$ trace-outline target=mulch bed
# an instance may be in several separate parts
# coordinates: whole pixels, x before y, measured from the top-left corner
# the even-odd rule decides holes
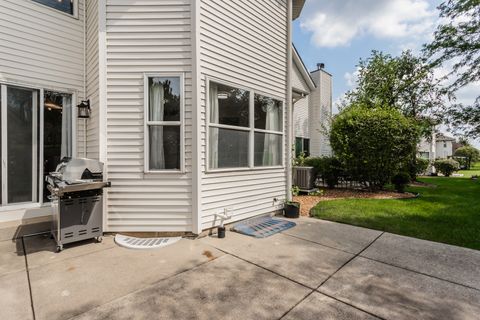
[[[410,193],[400,193],[389,191],[370,192],[366,191],[359,190],[341,189],[324,189],[323,195],[319,196],[314,196],[302,195],[293,197],[293,201],[299,202],[302,216],[310,216],[310,210],[321,201],[327,201],[339,199],[402,199],[413,198],[417,195]]]

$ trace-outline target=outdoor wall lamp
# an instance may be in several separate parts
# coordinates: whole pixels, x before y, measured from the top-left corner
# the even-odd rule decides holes
[[[78,106],[77,104],[78,112],[78,118],[81,118],[86,119],[90,118],[91,109],[90,108],[90,100],[83,100]]]

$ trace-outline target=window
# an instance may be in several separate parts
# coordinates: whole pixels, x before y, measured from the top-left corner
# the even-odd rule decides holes
[[[429,152],[419,152],[419,157],[425,159],[427,159],[428,161],[429,157]]]
[[[145,129],[145,172],[160,171],[181,171],[183,163],[183,91],[183,78],[179,76],[168,76],[146,76],[145,81],[146,92]]]
[[[255,149],[254,166],[258,167],[265,166],[280,166],[282,162],[283,125],[283,111],[282,102],[269,97],[263,96],[258,94],[254,94],[254,108],[255,128],[254,151]]]
[[[23,203],[34,203],[46,198],[41,193],[41,184],[45,180],[41,175],[42,169],[45,174],[54,170],[63,156],[71,156],[72,150],[72,95],[56,93],[42,90],[0,84],[0,99],[1,110],[0,114],[1,144],[1,167],[0,206]],[[40,140],[43,133],[44,140]],[[43,104],[39,103],[43,98]],[[43,105],[43,110],[39,109]]]
[[[44,5],[60,11],[71,15],[74,15],[75,2],[77,2],[74,0],[31,0],[33,1]]]
[[[306,157],[310,156],[310,139],[308,138],[296,137],[295,142],[295,156],[297,157],[303,152]]]
[[[208,165],[209,169],[223,169],[282,166],[283,137],[283,103],[278,100],[258,94],[252,91],[238,88],[214,82],[209,82]]]

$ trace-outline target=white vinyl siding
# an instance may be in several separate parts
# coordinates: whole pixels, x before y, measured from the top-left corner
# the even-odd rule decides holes
[[[286,1],[271,0],[261,1],[248,0],[242,1],[200,0],[200,51],[202,127],[200,132],[202,136],[201,157],[202,165],[201,204],[202,210],[201,223],[202,229],[210,228],[220,223],[215,218],[216,213],[223,212],[223,208],[228,208],[233,216],[230,222],[276,211],[281,208],[282,201],[274,202],[274,198],[286,199],[286,168],[217,172],[205,173],[206,169],[206,79],[210,78],[222,80],[252,89],[259,93],[285,101],[286,97],[287,18]],[[285,154],[283,156],[282,165],[285,165]]]
[[[28,86],[38,87],[60,92],[67,92],[75,94],[78,101],[84,98],[83,91],[84,59],[84,38],[83,34],[84,0],[78,0],[78,18],[73,17],[31,1],[4,0],[0,2],[0,81]],[[77,124],[77,150],[82,150],[83,132],[83,126]]]
[[[106,18],[107,98],[107,154],[106,158],[108,178],[113,184],[108,190],[106,230],[111,231],[166,231],[192,231],[192,94],[191,9],[190,0],[173,0],[169,1],[157,0],[145,1],[107,0]],[[157,73],[184,74],[184,93],[185,105],[184,116],[185,132],[184,141],[185,173],[144,173],[144,92],[144,73]]]
[[[86,27],[86,41],[87,45],[86,58],[86,97],[90,100],[91,112],[90,119],[87,120],[87,143],[86,158],[99,159],[99,64],[98,27],[98,0],[88,0],[86,10],[87,14],[86,15],[87,22]]]
[[[297,89],[303,92],[310,92],[310,89],[299,68],[303,68],[303,66],[298,66],[294,61],[293,65],[292,80],[292,86],[293,90]]]
[[[308,138],[310,137],[309,128],[309,97],[304,97],[306,98],[301,99],[295,103],[293,107],[294,109],[293,118],[294,116],[294,133],[295,137],[299,137]]]

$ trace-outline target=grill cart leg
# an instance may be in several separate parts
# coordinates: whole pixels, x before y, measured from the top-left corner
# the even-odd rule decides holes
[[[58,252],[64,251],[63,250],[63,245],[57,245],[57,249],[56,247],[57,251]]]
[[[95,238],[97,243],[101,243],[103,240],[104,239],[100,236],[99,236]]]

